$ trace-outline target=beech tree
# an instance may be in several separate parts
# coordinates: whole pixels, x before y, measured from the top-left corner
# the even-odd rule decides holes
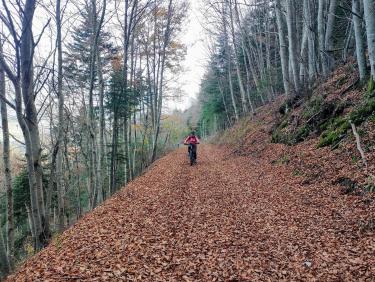
[[[43,173],[43,167],[41,161],[41,154],[42,150],[38,125],[38,115],[35,102],[34,81],[34,71],[33,58],[36,45],[33,36],[32,26],[36,3],[34,0],[26,0],[21,8],[23,11],[19,30],[18,25],[14,20],[6,1],[2,2],[5,10],[5,14],[2,19],[12,37],[14,50],[13,50],[15,65],[13,70],[3,54],[0,54],[0,62],[12,84],[13,84],[15,96],[15,105],[12,107],[16,109],[17,118],[21,128],[25,142],[26,148],[26,157],[28,169],[30,185],[31,207],[31,222],[32,232],[34,236],[34,245],[37,250],[46,245],[49,237],[49,233],[48,224],[46,224],[46,218],[42,179]]]
[[[366,26],[367,43],[368,47],[368,54],[370,63],[372,80],[375,81],[375,5],[374,1],[370,0],[363,0],[364,7],[364,11]]]
[[[354,0],[352,2],[352,10],[355,35],[356,49],[356,56],[358,64],[359,72],[361,81],[363,82],[366,77],[367,70],[365,52],[364,36],[364,32],[362,26],[362,14],[360,7],[360,1]]]
[[[3,266],[1,270],[2,273],[5,274],[12,268],[14,259],[14,227],[13,204],[12,175],[11,177],[10,150],[9,132],[8,121],[8,117],[6,99],[6,92],[5,71],[0,63],[0,110],[2,131],[3,155],[3,160],[5,181],[5,185],[7,200],[7,236],[6,245],[4,241],[1,228],[0,226],[0,261]],[[0,57],[3,53],[3,44],[1,36],[0,38]]]

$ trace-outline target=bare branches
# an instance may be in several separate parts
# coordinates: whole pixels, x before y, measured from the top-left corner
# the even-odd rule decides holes
[[[33,44],[34,46],[34,48],[38,45],[44,33],[45,29],[49,26],[51,19],[52,18],[49,18],[46,24],[43,26],[42,30],[37,39]]]

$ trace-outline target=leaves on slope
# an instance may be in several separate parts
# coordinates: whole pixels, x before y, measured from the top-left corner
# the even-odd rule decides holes
[[[189,167],[185,149],[174,152],[157,162],[150,171],[135,181],[62,234],[53,244],[25,263],[8,281],[254,281],[299,280],[338,281],[371,280],[375,275],[375,232],[373,228],[361,233],[360,222],[366,222],[375,212],[374,197],[369,197],[365,203],[361,197],[341,196],[338,186],[332,186],[332,180],[339,174],[355,174],[354,169],[340,156],[325,149],[316,150],[312,141],[292,148],[267,142],[267,129],[251,131],[242,147],[245,156],[235,155],[223,147],[205,145],[199,148],[198,166]]]

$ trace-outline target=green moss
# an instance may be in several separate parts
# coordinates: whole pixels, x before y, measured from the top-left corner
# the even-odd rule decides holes
[[[365,99],[365,102],[358,107],[351,113],[350,113],[349,117],[355,125],[359,125],[366,120],[366,119],[374,114],[375,114],[375,98],[368,98],[370,99]]]
[[[301,142],[307,139],[312,132],[321,134],[318,147],[331,146],[334,148],[337,147],[341,140],[346,136],[348,131],[351,128],[349,120],[351,120],[354,124],[359,125],[369,118],[375,122],[375,98],[368,95],[365,96],[361,104],[356,107],[350,114],[344,117],[341,116],[345,109],[351,105],[350,102],[343,102],[335,101],[325,102],[323,95],[317,95],[316,97],[312,97],[304,106],[301,114],[303,122],[294,130],[287,130],[288,125],[295,121],[289,120],[293,117],[286,114],[274,131],[272,135],[272,142],[277,143],[281,143],[291,145]]]
[[[370,119],[375,125],[375,113],[371,115]]]
[[[331,122],[327,124],[327,130],[324,131],[321,136],[318,145],[319,149],[320,147],[331,146],[337,146],[337,145],[342,139],[346,135],[347,131],[350,127],[350,123],[345,118],[339,117],[329,121]]]
[[[287,134],[283,134],[279,129],[277,129],[273,132],[271,142],[274,143],[290,144],[289,143],[289,139]]]
[[[324,99],[322,95],[316,95],[318,96],[313,96],[307,103],[304,107],[302,114],[302,116],[304,119],[308,119],[312,117],[321,111],[322,106],[324,102]]]
[[[286,119],[284,119],[280,125],[280,126],[278,127],[282,129],[287,127],[288,125],[288,120]]]
[[[300,142],[304,140],[309,136],[311,129],[308,125],[306,125],[304,126],[299,128],[296,132],[295,136],[293,138],[293,144]]]
[[[373,77],[370,77],[367,85],[367,93],[372,93],[375,89],[375,81],[371,78]]]
[[[339,117],[322,124],[321,128],[325,131],[322,133],[318,147],[331,146],[335,147],[341,140],[345,136],[347,132],[351,127],[349,121],[350,120],[357,126],[361,124],[368,119],[372,120],[373,116],[375,113],[375,98],[370,97],[366,97],[361,104],[354,109],[347,117]]]

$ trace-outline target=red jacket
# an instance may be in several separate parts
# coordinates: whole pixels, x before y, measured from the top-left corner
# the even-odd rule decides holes
[[[190,136],[190,135],[185,139],[184,144],[195,144],[193,145],[199,144],[199,140],[198,137],[193,135],[194,136]]]

